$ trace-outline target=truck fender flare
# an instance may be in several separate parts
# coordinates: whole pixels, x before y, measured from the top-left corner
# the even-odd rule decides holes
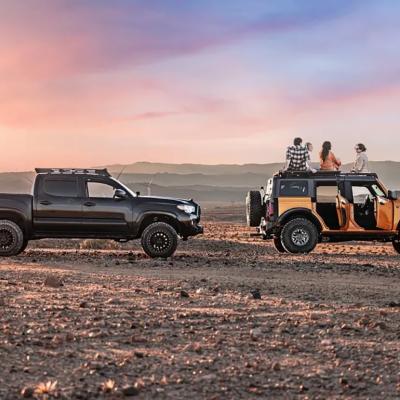
[[[179,226],[179,221],[177,215],[171,212],[159,211],[146,211],[141,214],[140,218],[137,223],[137,233],[141,232],[142,231],[143,223],[146,219],[153,216],[156,221],[158,217],[162,219],[165,218],[169,218],[167,219],[172,220],[175,222],[176,226]],[[174,228],[176,228],[175,225]]]

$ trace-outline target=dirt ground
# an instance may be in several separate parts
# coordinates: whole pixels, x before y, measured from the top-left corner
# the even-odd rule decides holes
[[[400,398],[400,258],[389,245],[356,243],[319,246],[313,254],[297,256],[277,254],[270,242],[248,237],[249,230],[240,223],[208,222],[204,236],[181,243],[174,258],[166,260],[152,260],[146,257],[136,242],[130,249],[100,250],[61,249],[30,247],[22,256],[0,260],[0,399],[26,398],[111,399],[131,396],[135,398],[186,399],[297,398],[301,399]]]

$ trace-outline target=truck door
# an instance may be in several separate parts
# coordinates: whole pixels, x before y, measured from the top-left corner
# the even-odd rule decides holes
[[[83,228],[86,233],[91,234],[102,235],[105,237],[125,237],[129,235],[129,225],[132,220],[132,199],[128,193],[127,198],[123,199],[115,197],[116,183],[111,182],[102,178],[85,178],[84,183],[85,197],[82,202],[83,208]]]
[[[78,234],[81,230],[82,204],[77,176],[55,175],[50,174],[39,178],[34,195],[35,203],[34,207],[33,220],[34,229],[37,234],[45,236],[50,233],[57,236],[68,236]]]
[[[393,201],[381,196],[377,196],[374,200],[375,200],[375,204],[376,220],[377,222],[376,227],[385,230],[393,230],[393,213],[394,209],[393,205]]]

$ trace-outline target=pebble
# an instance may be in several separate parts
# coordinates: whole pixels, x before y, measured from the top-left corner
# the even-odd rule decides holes
[[[26,387],[21,390],[21,396],[24,398],[31,398],[33,397],[35,392],[34,388],[30,387]]]

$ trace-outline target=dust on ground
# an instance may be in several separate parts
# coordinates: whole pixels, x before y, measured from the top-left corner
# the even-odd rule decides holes
[[[352,243],[319,246],[313,254],[296,256],[276,253],[270,242],[248,237],[249,229],[239,222],[206,222],[206,235],[181,243],[175,256],[166,260],[151,260],[145,256],[137,243],[112,250],[84,250],[76,248],[41,248],[34,246],[18,257],[0,260],[0,399],[16,399],[23,395],[28,398],[94,399],[99,398],[222,399],[257,398],[400,398],[400,392],[400,258],[389,245]]]

